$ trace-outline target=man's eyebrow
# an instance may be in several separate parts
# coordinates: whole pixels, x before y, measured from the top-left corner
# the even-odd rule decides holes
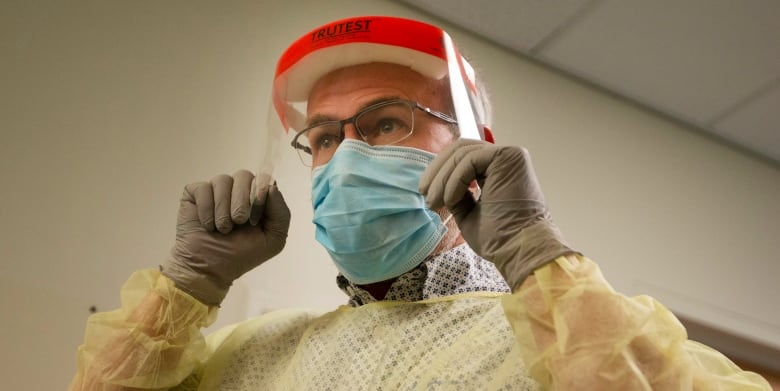
[[[329,115],[317,113],[308,118],[306,126],[308,127],[325,122],[333,121],[337,121],[341,120]],[[381,103],[393,100],[399,100],[403,98],[393,95],[391,96],[383,96],[372,100],[362,104],[359,108],[355,113],[359,112],[363,110],[368,107]]]
[[[398,96],[392,95],[394,96],[385,96],[374,99],[364,104],[359,108],[358,112],[365,109],[366,108],[377,104],[394,100],[401,100],[402,98]]]
[[[322,123],[326,122],[335,121],[337,120],[334,117],[322,114],[315,114],[307,119],[306,128]]]

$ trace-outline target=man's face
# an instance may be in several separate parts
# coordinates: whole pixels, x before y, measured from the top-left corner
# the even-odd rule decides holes
[[[313,87],[309,96],[307,120],[309,124],[332,120],[341,120],[352,116],[362,109],[381,100],[402,99],[416,101],[437,111],[447,111],[443,102],[448,98],[436,82],[406,67],[384,63],[371,63],[339,69],[321,78]],[[439,152],[454,139],[448,125],[440,120],[416,110],[414,129],[410,136],[394,145],[413,147],[435,153]],[[344,128],[344,138],[362,140],[352,124],[347,124]]]
[[[363,108],[380,100],[401,99],[416,101],[435,110],[448,113],[444,102],[450,98],[437,82],[405,67],[386,63],[370,63],[336,70],[320,79],[314,86],[309,96],[307,117],[309,125],[329,120],[340,120],[351,117]],[[413,147],[437,154],[455,139],[448,125],[439,119],[416,110],[413,134],[394,145]],[[445,237],[434,251],[434,254],[447,250],[464,242],[455,221],[451,219],[447,225],[448,231]],[[344,126],[345,138],[362,140],[352,123]],[[444,221],[449,213],[443,208],[437,211]]]

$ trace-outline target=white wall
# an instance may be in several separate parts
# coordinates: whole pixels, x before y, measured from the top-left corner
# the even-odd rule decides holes
[[[80,344],[89,306],[105,310],[118,306],[118,288],[133,270],[157,266],[171,247],[178,198],[183,184],[257,165],[275,59],[288,43],[308,30],[331,19],[360,14],[388,14],[431,19],[399,4],[385,1],[278,2],[138,1],[27,2],[19,0],[0,3],[0,116],[2,120],[0,230],[0,308],[1,314],[0,376],[4,389],[64,389],[75,368],[75,348]],[[495,133],[500,144],[522,144],[530,149],[555,218],[572,243],[600,263],[614,287],[629,294],[650,293],[681,313],[766,342],[780,342],[778,306],[780,267],[780,172],[777,167],[754,159],[647,112],[533,64],[450,27],[450,32],[484,73],[496,102]],[[307,171],[298,164],[293,151],[287,151],[278,182],[295,214],[288,248],[278,257],[240,280],[227,298],[220,325],[269,309],[292,306],[330,308],[344,301],[334,282],[335,271],[312,237]]]

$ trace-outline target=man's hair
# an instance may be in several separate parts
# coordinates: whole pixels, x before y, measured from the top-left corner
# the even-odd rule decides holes
[[[486,85],[479,76],[476,78],[477,98],[476,105],[477,113],[480,118],[481,124],[489,128],[492,128],[492,106],[488,89]]]

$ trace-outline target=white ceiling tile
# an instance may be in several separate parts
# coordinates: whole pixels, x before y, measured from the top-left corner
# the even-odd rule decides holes
[[[727,0],[646,1],[630,0],[609,0],[603,2],[538,52],[543,60],[652,107],[697,124],[704,124],[780,74],[780,2],[772,0],[735,1]]]
[[[590,1],[587,0],[544,1],[532,0],[498,0],[484,1],[462,0],[421,0],[417,1],[401,0],[406,3],[449,21],[490,39],[497,43],[521,52],[527,52],[562,24],[568,20]]]
[[[780,162],[780,84],[775,83],[775,87],[759,97],[714,124],[716,131],[725,138],[735,142]]]

